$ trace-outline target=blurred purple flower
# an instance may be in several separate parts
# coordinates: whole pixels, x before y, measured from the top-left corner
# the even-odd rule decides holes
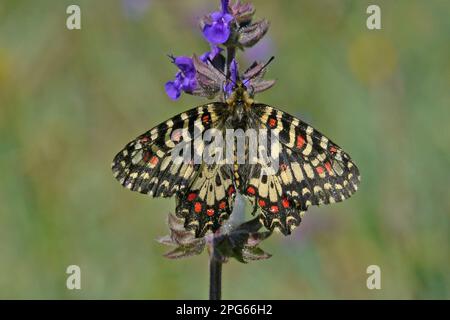
[[[137,19],[141,17],[146,13],[149,8],[151,4],[151,0],[122,0],[122,4],[123,10],[125,14],[128,18],[135,19]]]
[[[196,72],[192,58],[184,56],[180,56],[175,58],[171,57],[173,62],[180,70],[176,75],[174,81],[168,81],[165,85],[165,90],[167,94],[171,99],[176,100],[180,97],[182,91],[187,92],[191,92],[197,87]]]
[[[231,33],[231,29],[230,24],[234,17],[229,13],[229,0],[221,0],[222,7],[221,11],[217,11],[212,13],[208,16],[208,20],[205,24],[203,28],[203,34],[210,43],[214,45],[221,44],[225,43],[228,39]]]
[[[274,55],[275,48],[272,39],[268,36],[267,36],[261,40],[258,44],[252,47],[248,48],[244,51],[244,55],[247,61],[251,62],[256,61],[262,61],[267,60],[267,58]]]

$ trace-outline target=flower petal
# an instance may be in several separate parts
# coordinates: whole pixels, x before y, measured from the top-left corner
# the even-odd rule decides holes
[[[221,5],[223,14],[224,13],[229,13],[229,0],[221,0]]]
[[[239,76],[238,71],[238,67],[237,63],[235,59],[232,60],[230,67],[231,79],[235,84],[237,81]]]
[[[210,51],[206,52],[199,57],[200,60],[205,63],[209,60],[207,59],[210,58],[210,52],[208,52]]]
[[[223,51],[223,49],[217,46],[212,46],[212,48],[210,54],[210,58],[213,59]]]
[[[211,20],[212,18],[212,22],[216,22],[221,20],[224,14],[222,12],[218,11],[214,12],[213,11],[210,15]]]
[[[181,86],[181,89],[186,92],[191,92],[195,90],[197,86],[197,81],[195,77],[193,78],[188,78],[186,77],[183,82]]]
[[[226,23],[227,24],[228,24],[234,19],[232,15],[230,14],[224,14],[222,18],[222,21]]]
[[[223,23],[217,22],[216,22],[211,25],[206,25],[203,31],[203,33],[205,37],[210,43],[215,44],[221,44],[225,43],[228,39],[230,35],[230,30],[229,26]]]
[[[205,63],[209,60],[207,59],[212,60],[223,51],[223,49],[215,45],[212,45],[210,51],[206,52],[200,56],[200,60]]]
[[[174,61],[175,65],[179,68],[186,77],[190,78],[194,78],[195,76],[195,68],[193,63],[192,58],[184,56],[180,56],[174,59]]]
[[[165,90],[167,94],[171,99],[176,100],[180,97],[181,93],[180,87],[176,85],[177,84],[173,81],[168,81],[165,85]]]
[[[238,65],[235,59],[234,58],[230,65],[230,78],[224,86],[223,91],[228,95],[230,95],[234,89],[239,76],[238,71]]]

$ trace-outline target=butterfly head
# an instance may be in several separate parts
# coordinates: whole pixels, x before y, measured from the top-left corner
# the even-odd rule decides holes
[[[229,105],[233,106],[237,104],[244,105],[242,106],[249,107],[254,103],[253,99],[254,93],[253,95],[253,90],[247,88],[246,84],[239,79],[237,79],[233,84],[233,88],[230,93],[227,97],[226,101]]]
[[[227,101],[229,104],[238,103],[242,103],[245,107],[249,107],[255,102],[253,101],[255,90],[252,84],[252,80],[258,77],[274,59],[272,56],[268,61],[268,62],[259,68],[259,69],[246,79],[242,80],[238,72],[237,64],[235,60],[233,60],[230,66],[230,76],[226,78],[228,82],[225,87],[225,93],[228,94]],[[247,70],[246,75],[249,71],[251,70]]]

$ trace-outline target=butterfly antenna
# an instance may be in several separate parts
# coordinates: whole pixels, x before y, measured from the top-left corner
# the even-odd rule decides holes
[[[246,84],[252,79],[259,75],[275,58],[273,55],[260,69],[259,71],[250,78],[245,81],[244,84],[244,85]]]
[[[167,55],[173,64],[175,62],[175,58],[173,54],[167,54]]]

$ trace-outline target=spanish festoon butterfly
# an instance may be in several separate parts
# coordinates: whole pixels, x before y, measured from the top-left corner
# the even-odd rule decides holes
[[[341,148],[308,124],[274,107],[254,102],[251,94],[243,82],[237,79],[232,94],[223,102],[214,102],[203,105],[179,114],[148,131],[126,145],[114,158],[112,168],[115,177],[125,188],[155,197],[176,197],[176,214],[185,219],[185,227],[190,230],[194,230],[197,237],[201,237],[209,230],[216,231],[231,214],[236,192],[243,194],[251,201],[254,207],[254,213],[259,211],[261,221],[268,230],[278,229],[285,235],[289,234],[294,227],[298,226],[304,213],[309,206],[338,202],[350,197],[357,189],[360,179],[358,168]],[[173,149],[193,141],[174,134],[181,129],[188,130],[192,139],[210,129],[217,129],[225,135],[226,129],[237,129],[274,130],[278,133],[279,151],[279,170],[274,174],[268,175],[264,163],[251,164],[247,163],[220,163],[212,164],[174,161],[172,155]]]

